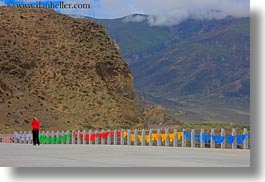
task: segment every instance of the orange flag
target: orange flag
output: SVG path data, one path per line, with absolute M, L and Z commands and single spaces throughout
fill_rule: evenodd
M 131 134 L 130 137 L 130 139 L 133 143 L 134 139 L 134 134 Z
M 178 132 L 178 140 L 181 140 L 181 138 L 183 134 L 183 132 Z
M 150 142 L 150 138 L 149 135 L 146 135 L 145 137 L 145 141 L 148 142 Z

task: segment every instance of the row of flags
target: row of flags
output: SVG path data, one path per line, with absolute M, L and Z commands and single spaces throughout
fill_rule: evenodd
M 94 141 L 97 139 L 107 139 L 108 137 L 113 138 L 113 137 L 115 133 L 116 132 L 113 131 L 109 132 L 105 132 L 89 134 L 85 134 L 81 133 L 75 132 L 72 133 L 70 132 L 64 135 L 54 136 L 54 137 L 41 134 L 39 137 L 41 143 L 57 144 L 66 143 L 67 139 L 71 140 L 73 136 L 75 139 L 79 136 L 82 140 L 84 136 L 84 141 Z M 195 138 L 196 142 L 201 142 L 202 139 L 205 143 L 210 143 L 211 138 L 218 144 L 219 144 L 223 143 L 226 139 L 227 144 L 232 144 L 236 140 L 238 145 L 243 144 L 243 141 L 247 138 L 245 137 L 250 138 L 250 134 L 245 134 L 233 136 L 220 136 L 207 134 L 203 133 L 204 134 L 195 134 Z M 151 135 L 148 134 L 144 136 L 144 140 L 149 143 L 151 139 L 152 143 L 159 139 L 163 142 L 165 142 L 167 138 L 169 138 L 169 142 L 173 142 L 174 138 L 179 141 L 182 139 L 183 133 L 185 137 L 186 135 L 187 140 L 191 142 L 191 136 L 192 136 L 191 132 L 183 131 L 185 132 L 179 132 L 167 134 L 156 134 L 152 133 Z M 22 134 L 14 133 L 14 139 L 17 140 L 22 140 L 31 141 L 32 139 L 32 134 Z M 117 131 L 116 134 L 117 138 L 121 138 L 121 134 L 122 135 L 124 139 L 129 137 L 131 142 L 134 142 L 135 138 L 135 134 L 130 134 L 130 136 L 128 136 L 128 132 L 124 131 L 125 132 Z M 142 143 L 143 141 L 143 136 L 141 135 L 137 135 L 137 140 Z

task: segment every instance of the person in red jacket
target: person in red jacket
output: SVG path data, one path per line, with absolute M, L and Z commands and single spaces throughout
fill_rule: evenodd
M 34 118 L 31 123 L 32 128 L 33 140 L 33 145 L 35 146 L 36 144 L 40 145 L 39 136 L 40 122 L 37 118 Z

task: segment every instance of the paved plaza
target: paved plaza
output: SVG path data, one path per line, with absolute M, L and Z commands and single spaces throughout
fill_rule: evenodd
M 69 167 L 250 167 L 250 150 L 234 149 L 213 149 L 187 148 L 159 147 L 155 146 L 151 147 L 145 146 L 131 146 L 109 145 L 47 145 L 33 146 L 30 144 L 4 144 L 0 143 L 0 149 L 1 153 L 0 158 L 0 166 L 3 167 Z

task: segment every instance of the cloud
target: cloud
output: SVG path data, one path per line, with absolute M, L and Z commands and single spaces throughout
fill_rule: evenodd
M 126 22 L 142 22 L 147 20 L 147 16 L 139 15 L 131 15 L 127 16 L 121 21 Z
M 190 17 L 190 15 L 187 11 L 183 10 L 176 10 L 174 11 L 162 14 L 155 15 L 149 16 L 148 21 L 148 23 L 152 26 L 160 26 L 164 25 L 168 26 L 172 25 L 177 24 Z
M 249 0 L 154 0 L 150 1 L 144 0 L 95 0 L 101 7 L 95 10 L 96 16 L 100 18 L 115 18 L 122 17 L 133 14 L 141 14 L 152 15 L 146 19 L 144 17 L 136 16 L 132 16 L 128 17 L 125 21 L 132 21 L 137 22 L 147 20 L 149 24 L 154 26 L 167 25 L 172 25 L 177 24 L 184 20 L 188 18 L 203 19 L 220 19 L 228 16 L 239 17 L 248 17 L 250 13 L 250 4 Z
M 0 6 L 4 6 L 5 5 L 4 1 L 2 1 L 0 0 Z

